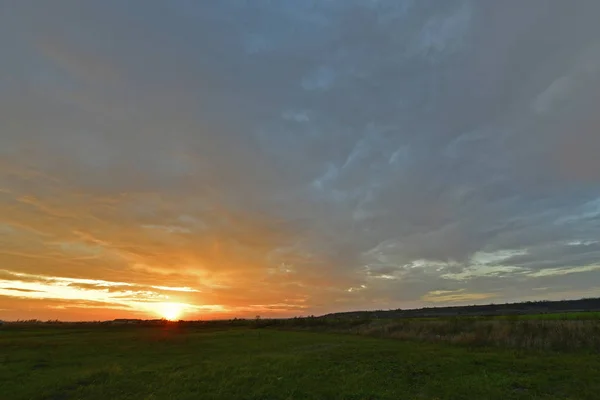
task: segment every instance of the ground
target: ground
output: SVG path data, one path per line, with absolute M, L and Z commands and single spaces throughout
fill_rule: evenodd
M 51 399 L 215 399 L 356 399 L 597 399 L 600 392 L 600 358 L 595 354 L 518 351 L 506 349 L 470 348 L 453 345 L 319 333 L 279 331 L 268 329 L 232 329 L 228 330 L 186 329 L 173 326 L 158 327 L 26 328 L 0 331 L 0 400 Z

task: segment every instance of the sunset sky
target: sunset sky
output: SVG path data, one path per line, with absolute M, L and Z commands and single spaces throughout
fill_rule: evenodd
M 185 319 L 306 315 L 358 309 L 381 309 L 600 296 L 600 0 L 408 1 L 386 0 L 252 1 L 0 0 L 0 319 L 97 320 L 119 318 L 155 318 L 172 314 Z

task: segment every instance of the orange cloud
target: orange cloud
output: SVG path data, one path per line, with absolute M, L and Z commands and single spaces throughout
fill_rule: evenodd
M 58 309 L 41 306 L 45 300 L 59 302 L 60 307 L 83 309 L 78 301 L 94 302 L 94 310 L 110 305 L 122 312 L 153 314 L 152 308 L 157 302 L 174 301 L 185 305 L 184 311 L 187 316 L 268 315 L 295 315 L 309 308 L 306 301 L 309 295 L 328 290 L 328 283 L 314 275 L 295 273 L 294 265 L 282 262 L 304 262 L 303 256 L 272 251 L 289 246 L 297 236 L 297 232 L 290 226 L 276 220 L 234 212 L 219 206 L 199 216 L 180 198 L 163 199 L 152 194 L 134 193 L 115 196 L 94 196 L 60 183 L 26 175 L 39 184 L 31 193 L 15 191 L 0 199 L 5 246 L 0 251 L 0 262 L 10 269 L 0 272 L 0 297 L 39 302 L 30 303 L 42 308 L 40 314 L 51 316 Z M 46 190 L 45 184 L 56 196 L 43 198 L 34 192 Z

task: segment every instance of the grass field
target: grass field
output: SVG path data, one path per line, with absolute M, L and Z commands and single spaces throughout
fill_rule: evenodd
M 551 313 L 531 314 L 509 315 L 487 316 L 467 316 L 445 317 L 414 318 L 410 319 L 426 319 L 433 320 L 448 319 L 452 318 L 486 320 L 492 319 L 507 320 L 515 320 L 513 319 L 522 320 L 600 320 L 600 312 L 592 311 L 579 311 L 577 312 L 563 312 Z
M 336 333 L 347 333 L 375 337 L 417 341 L 440 342 L 472 346 L 489 346 L 525 350 L 579 351 L 600 352 L 600 320 L 598 312 L 576 312 L 572 313 L 490 316 L 463 316 L 395 318 L 372 318 L 368 316 L 360 317 L 295 318 L 286 320 L 257 320 L 255 326 L 294 330 Z
M 600 384 L 596 371 L 600 371 L 600 357 L 593 354 L 520 351 L 488 348 L 469 349 L 463 346 L 372 338 L 363 336 L 241 328 L 225 330 L 189 329 L 174 324 L 163 327 L 140 327 L 44 328 L 28 327 L 0 330 L 0 399 L 54 399 L 355 399 L 598 399 Z
M 525 315 L 519 316 L 520 319 L 531 319 L 554 320 L 596 320 L 600 319 L 600 312 L 587 312 L 584 311 L 580 312 L 554 313 L 537 314 Z M 506 316 L 496 317 L 499 318 L 511 318 Z

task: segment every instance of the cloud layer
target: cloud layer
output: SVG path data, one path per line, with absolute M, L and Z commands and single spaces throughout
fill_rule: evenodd
M 0 317 L 28 316 L 94 319 L 94 315 L 131 315 L 148 310 L 138 305 L 157 296 L 189 305 L 188 316 L 317 314 L 336 310 L 409 307 L 435 303 L 468 303 L 596 295 L 600 284 L 600 124 L 597 109 L 600 99 L 600 2 L 579 0 L 577 6 L 561 0 L 501 1 L 227 1 L 197 3 L 192 1 L 66 1 L 12 2 L 0 5 L 0 256 Z M 87 301 L 103 307 L 102 312 L 89 309 Z

